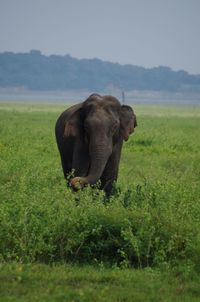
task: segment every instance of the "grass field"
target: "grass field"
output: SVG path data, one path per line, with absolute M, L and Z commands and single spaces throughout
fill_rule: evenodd
M 54 125 L 59 114 L 67 107 L 63 104 L 12 104 L 0 103 L 0 238 L 0 301 L 95 301 L 170 301 L 200 301 L 200 157 L 200 107 L 173 107 L 136 105 L 134 108 L 138 118 L 138 126 L 135 133 L 123 147 L 119 178 L 113 195 L 108 202 L 101 190 L 88 188 L 73 194 L 67 186 L 63 177 L 54 135 Z

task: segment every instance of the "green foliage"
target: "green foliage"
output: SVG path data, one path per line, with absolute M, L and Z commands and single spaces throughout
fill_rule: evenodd
M 173 116 L 167 114 L 163 108 L 156 107 L 153 115 L 149 107 L 136 107 L 139 125 L 134 134 L 124 146 L 120 169 L 119 179 L 114 189 L 112 196 L 108 201 L 102 191 L 88 187 L 81 191 L 74 193 L 67 186 L 62 174 L 59 156 L 55 142 L 54 133 L 54 124 L 62 106 L 2 105 L 0 112 L 0 133 L 1 137 L 0 146 L 0 198 L 1 202 L 0 213 L 0 256 L 2 261 L 15 260 L 24 262 L 37 261 L 50 263 L 54 262 L 107 263 L 124 268 L 131 266 L 140 267 L 178 265 L 185 262 L 185 270 L 190 268 L 200 271 L 199 261 L 200 245 L 200 187 L 199 183 L 200 159 L 200 126 L 199 121 L 200 109 L 173 108 Z
M 178 71 L 173 71 L 168 67 L 160 66 L 155 68 L 147 69 L 142 67 L 130 65 L 121 65 L 117 63 L 105 62 L 98 59 L 84 59 L 78 60 L 68 55 L 64 56 L 53 55 L 49 56 L 42 55 L 39 51 L 34 50 L 29 53 L 14 53 L 10 52 L 0 53 L 0 87 L 24 87 L 33 90 L 56 90 L 79 89 L 86 89 L 92 91 L 101 91 L 105 89 L 110 85 L 127 91 L 134 90 L 175 91 L 193 91 L 200 92 L 200 77 L 197 75 L 191 75 L 182 70 Z

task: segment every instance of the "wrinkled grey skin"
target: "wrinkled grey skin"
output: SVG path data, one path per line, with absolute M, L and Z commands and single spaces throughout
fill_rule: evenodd
M 127 141 L 129 136 L 137 125 L 136 116 L 130 106 L 122 105 L 114 96 L 101 96 L 93 93 L 88 99 L 82 103 L 72 106 L 61 114 L 57 121 L 55 130 L 57 143 L 61 158 L 64 175 L 66 177 L 74 169 L 74 177 L 70 180 L 70 184 L 73 189 L 77 189 L 77 187 L 82 187 L 88 184 L 93 185 L 99 180 L 101 181 L 101 186 L 109 196 L 111 191 L 113 182 L 117 180 L 119 164 L 123 140 Z

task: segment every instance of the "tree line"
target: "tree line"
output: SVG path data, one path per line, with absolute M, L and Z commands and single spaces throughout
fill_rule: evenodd
M 103 61 L 99 59 L 77 59 L 67 55 L 62 56 L 58 55 L 52 55 L 48 56 L 44 55 L 38 50 L 33 50 L 28 53 L 20 53 L 6 52 L 0 53 L 0 87 L 23 87 L 32 90 L 67 90 L 86 89 L 98 92 L 103 90 L 110 85 L 117 88 L 127 91 L 136 90 L 145 90 L 162 91 L 177 92 L 182 91 L 191 92 L 200 92 L 200 75 L 192 75 L 183 70 L 175 71 L 168 67 L 162 66 L 151 68 L 146 68 L 129 64 L 125 65 Z

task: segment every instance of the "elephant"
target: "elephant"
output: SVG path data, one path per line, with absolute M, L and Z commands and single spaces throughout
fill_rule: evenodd
M 70 174 L 73 170 L 74 175 L 69 181 L 69 185 L 75 190 L 82 188 L 87 185 L 95 185 L 100 179 L 101 189 L 105 190 L 106 196 L 110 194 L 112 190 L 113 184 L 117 179 L 122 146 L 124 141 L 127 141 L 130 135 L 134 130 L 137 125 L 136 115 L 131 107 L 127 105 L 121 105 L 116 97 L 109 95 L 102 96 L 98 94 L 91 94 L 84 102 L 74 105 L 63 112 L 59 117 L 56 123 L 55 132 L 58 149 L 60 154 L 64 176 L 67 180 Z

